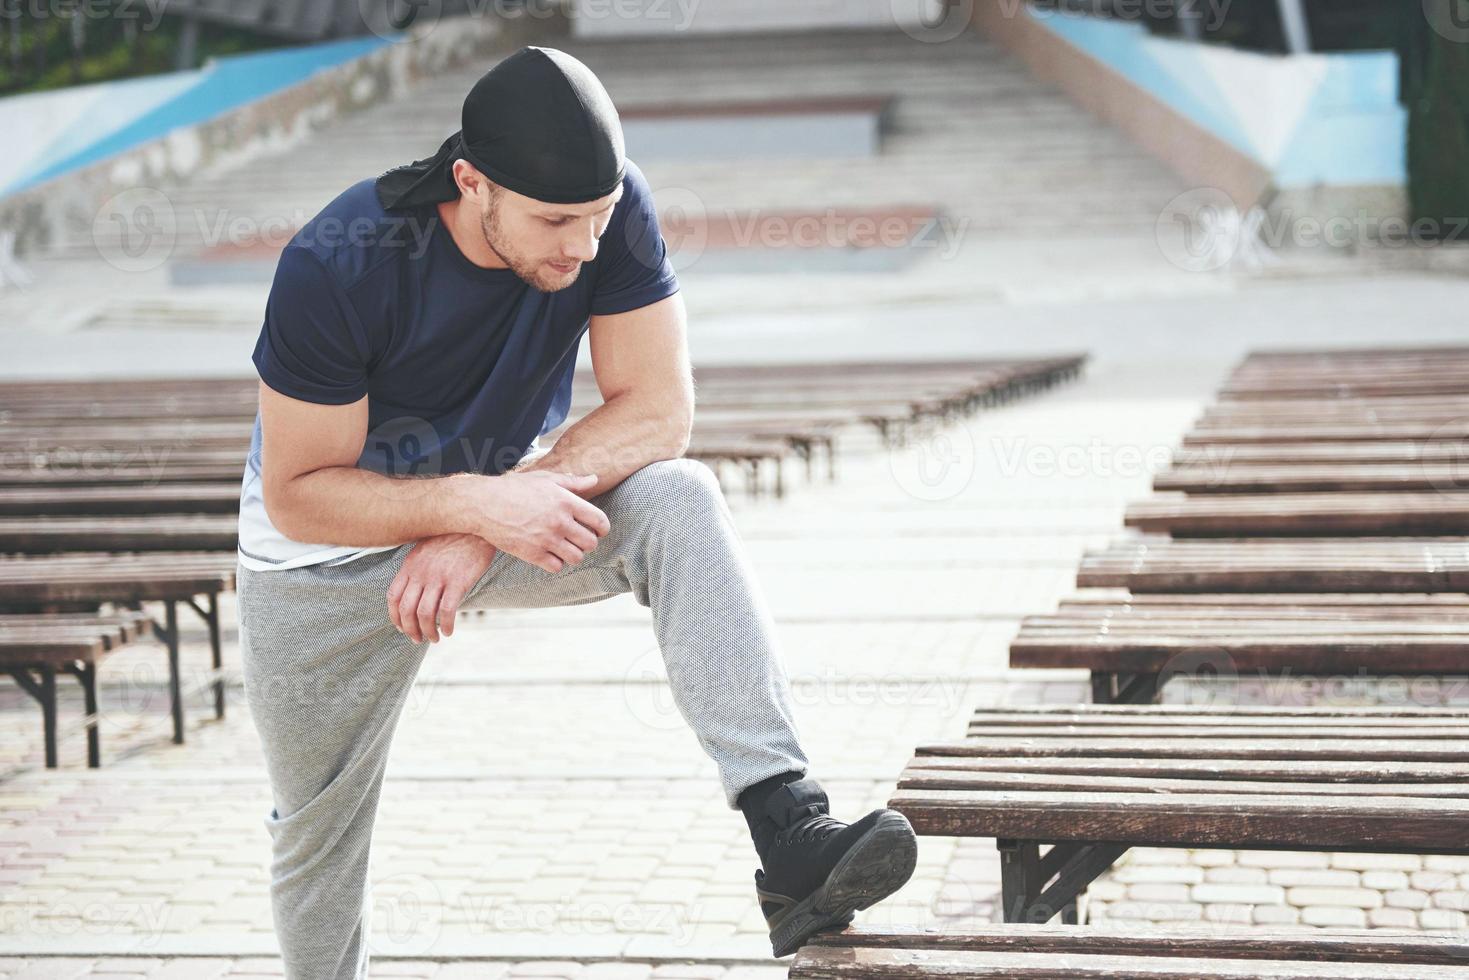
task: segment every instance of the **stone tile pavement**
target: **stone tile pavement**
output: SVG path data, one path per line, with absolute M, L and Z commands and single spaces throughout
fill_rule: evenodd
M 432 651 L 396 739 L 373 858 L 375 976 L 446 978 L 516 976 L 773 980 L 777 977 L 751 887 L 754 862 L 741 818 L 724 807 L 713 772 L 667 700 L 645 610 L 626 599 L 573 609 L 475 615 Z M 796 484 L 785 501 L 730 499 L 775 613 L 809 751 L 841 814 L 854 815 L 885 800 L 915 742 L 956 736 L 975 705 L 1081 699 L 1084 679 L 1074 672 L 1007 672 L 1005 647 L 1020 615 L 1045 610 L 1070 587 L 1080 551 L 1116 534 L 1123 503 L 1147 492 L 1149 477 L 1241 347 L 1263 339 L 1250 305 L 1308 319 L 1328 305 L 1285 296 L 1274 307 L 1253 296 L 1234 311 L 1231 348 L 1213 331 L 1200 349 L 1183 351 L 1168 328 L 1140 345 L 1117 308 L 1094 311 L 1119 334 L 1083 381 L 1038 399 L 987 412 L 892 451 L 859 442 L 841 458 L 838 483 Z M 268 791 L 253 730 L 237 684 L 228 718 L 215 723 L 196 697 L 187 746 L 169 745 L 160 650 L 141 644 L 104 666 L 104 770 L 84 770 L 80 738 L 64 742 L 62 771 L 41 772 L 34 707 L 0 686 L 0 978 L 279 976 L 266 893 Z M 1439 859 L 1366 866 L 1336 857 L 1139 850 L 1091 891 L 1093 919 L 1403 925 L 1457 928 L 1469 870 Z M 992 841 L 924 838 L 914 882 L 862 920 L 953 925 L 993 918 L 999 871 Z M 1014 347 L 1076 347 L 1101 335 L 1061 323 L 1043 339 L 1017 332 Z M 185 617 L 187 663 L 204 663 L 204 632 Z M 1390 323 L 1370 313 L 1352 336 L 1389 336 Z M 233 604 L 225 602 L 226 640 L 234 666 Z M 876 319 L 865 327 L 868 346 L 887 328 Z
M 714 772 L 669 701 L 646 610 L 628 598 L 576 608 L 466 616 L 455 636 L 433 648 L 395 742 L 374 850 L 374 942 L 381 976 L 468 976 L 456 958 L 477 957 L 472 975 L 641 976 L 678 976 L 678 961 L 700 960 L 699 977 L 771 977 L 766 931 L 753 897 L 753 856 L 741 818 L 723 805 Z M 1052 396 L 979 415 L 904 449 L 856 448 L 842 456 L 839 482 L 797 486 L 783 502 L 729 496 L 775 613 L 808 749 L 841 814 L 854 815 L 883 803 L 916 742 L 955 736 L 975 704 L 1044 697 L 1048 683 L 1074 698 L 1079 678 L 1010 677 L 1005 650 L 1019 614 L 1043 607 L 1068 586 L 1081 549 L 1105 538 L 1138 481 L 1081 480 L 1003 471 L 1006 461 L 984 444 L 995 434 L 1064 441 L 1074 418 L 1106 405 L 1126 438 L 1167 442 L 1189 418 L 1189 402 L 1116 404 L 1104 381 L 1088 381 Z M 225 721 L 210 719 L 202 695 L 192 705 L 188 745 L 169 745 L 160 650 L 141 644 L 104 665 L 104 770 L 82 769 L 80 738 L 65 741 L 61 772 L 39 771 L 34 712 L 9 691 L 0 705 L 0 762 L 12 773 L 0 786 L 0 951 L 3 976 L 249 976 L 276 971 L 266 878 L 268 791 L 251 722 L 237 686 Z M 913 883 L 864 918 L 877 923 L 989 920 L 999 875 L 990 842 L 925 839 Z M 920 454 L 937 445 L 963 473 L 936 481 Z M 186 662 L 204 663 L 204 631 L 186 619 Z M 233 603 L 225 601 L 226 640 L 234 661 Z M 543 958 L 602 961 L 575 968 Z

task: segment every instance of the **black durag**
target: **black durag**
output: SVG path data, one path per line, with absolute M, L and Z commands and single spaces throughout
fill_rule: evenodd
M 449 137 L 432 157 L 389 170 L 376 179 L 376 192 L 384 209 L 396 210 L 452 200 L 460 195 L 451 173 L 454 160 L 465 158 L 492 181 L 515 192 L 547 203 L 570 204 L 586 203 L 608 195 L 621 184 L 624 174 L 624 146 L 620 121 L 612 101 L 598 79 L 582 62 L 559 50 L 527 46 L 505 59 L 480 78 L 464 100 L 460 131 Z

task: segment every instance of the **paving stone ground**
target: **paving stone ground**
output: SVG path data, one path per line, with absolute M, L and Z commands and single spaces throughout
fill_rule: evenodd
M 772 980 L 779 976 L 751 890 L 755 864 L 742 819 L 724 806 L 713 769 L 670 706 L 646 611 L 627 598 L 577 608 L 466 616 L 456 635 L 432 650 L 395 742 L 373 853 L 375 976 L 456 978 L 522 976 L 689 980 Z M 1117 534 L 1123 504 L 1147 493 L 1151 474 L 1241 350 L 1269 335 L 1249 309 L 1288 317 L 1329 310 L 1349 337 L 1410 340 L 1370 305 L 1326 290 L 1309 303 L 1293 293 L 1241 299 L 1231 339 L 1181 346 L 1164 302 L 1147 333 L 1119 321 L 1117 309 L 1072 310 L 1116 323 L 1116 337 L 1060 324 L 1049 337 L 967 331 L 951 351 L 1096 346 L 1101 356 L 1084 380 L 1035 399 L 986 412 L 892 450 L 854 439 L 835 483 L 795 483 L 784 501 L 729 498 L 775 615 L 808 749 L 842 816 L 882 804 L 916 742 L 955 737 L 976 705 L 1081 700 L 1085 681 L 1077 672 L 1008 672 L 1005 648 L 1021 615 L 1046 610 L 1071 587 L 1080 552 Z M 169 744 L 160 649 L 143 643 L 107 661 L 102 670 L 105 769 L 86 771 L 79 737 L 63 742 L 61 771 L 40 770 L 36 710 L 8 685 L 0 689 L 0 978 L 279 977 L 266 889 L 268 791 L 255 734 L 237 683 L 225 721 L 211 720 L 202 693 L 191 701 L 188 744 Z M 1093 918 L 1461 928 L 1469 869 L 1447 861 L 1142 850 L 1092 889 Z M 994 919 L 999 868 L 992 841 L 923 838 L 915 880 L 862 921 L 952 926 Z M 205 662 L 204 631 L 185 617 L 185 660 L 195 669 Z M 228 664 L 238 671 L 232 601 L 224 602 Z M 855 330 L 876 351 L 881 324 Z M 72 691 L 62 719 L 80 712 Z

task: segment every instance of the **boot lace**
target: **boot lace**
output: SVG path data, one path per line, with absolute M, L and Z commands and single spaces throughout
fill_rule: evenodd
M 799 843 L 803 844 L 823 840 L 844 829 L 846 824 L 824 813 L 816 813 L 805 818 L 781 832 L 777 839 L 786 844 Z

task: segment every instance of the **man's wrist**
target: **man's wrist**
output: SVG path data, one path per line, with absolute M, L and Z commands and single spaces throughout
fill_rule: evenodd
M 443 529 L 443 533 L 460 533 L 481 536 L 480 516 L 492 477 L 475 473 L 458 473 L 440 480 L 440 491 L 438 495 L 438 513 L 436 523 Z

